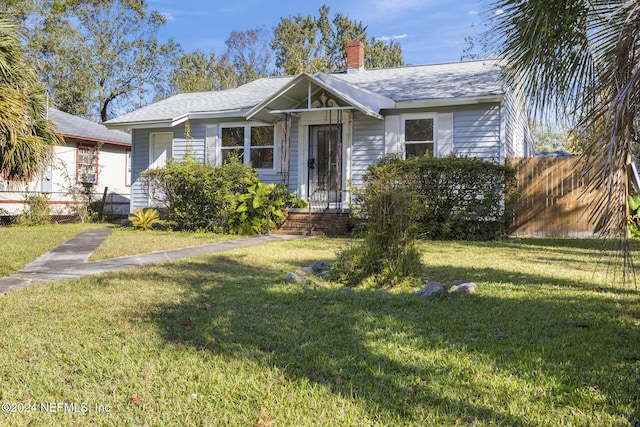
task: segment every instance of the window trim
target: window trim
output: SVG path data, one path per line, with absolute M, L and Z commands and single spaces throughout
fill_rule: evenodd
M 439 153 L 438 146 L 438 130 L 437 113 L 413 113 L 409 114 L 401 114 L 401 132 L 402 156 L 406 159 L 406 145 L 418 144 L 433 143 L 433 157 L 438 157 Z M 416 141 L 406 142 L 406 121 L 411 120 L 419 120 L 422 119 L 433 119 L 433 141 Z
M 125 151 L 125 187 L 131 187 L 132 169 L 132 149 L 128 147 Z
M 81 148 L 88 148 L 95 152 L 94 166 L 94 170 L 96 175 L 96 180 L 91 185 L 97 186 L 99 182 L 99 159 L 100 151 L 98 146 L 92 144 L 82 143 L 76 143 L 76 184 L 80 185 L 84 183 L 80 178 L 80 152 Z
M 222 135 L 223 129 L 234 128 L 244 128 L 244 145 L 242 146 L 243 154 L 243 164 L 247 165 L 251 165 L 251 149 L 258 149 L 271 148 L 273 151 L 273 163 L 271 167 L 263 168 L 254 168 L 258 171 L 267 172 L 275 172 L 277 168 L 277 153 L 276 155 L 277 128 L 275 125 L 255 122 L 251 122 L 247 123 L 243 122 L 230 122 L 228 123 L 221 123 L 218 128 L 218 137 L 220 142 L 218 149 L 218 164 L 222 165 L 223 161 L 223 157 L 222 153 L 224 149 L 231 150 L 242 148 L 240 146 L 224 148 L 222 145 Z M 273 127 L 273 144 L 270 146 L 251 146 L 251 127 Z

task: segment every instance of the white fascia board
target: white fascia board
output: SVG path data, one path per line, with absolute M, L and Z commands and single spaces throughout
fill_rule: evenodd
M 246 113 L 245 118 L 248 120 L 250 120 L 270 103 L 276 99 L 282 96 L 290 89 L 296 85 L 306 77 L 313 79 L 311 75 L 305 72 L 304 72 L 299 74 L 299 75 L 270 96 L 252 108 Z
M 266 107 L 274 100 L 282 96 L 293 87 L 305 79 L 316 85 L 326 91 L 332 94 L 344 102 L 350 105 L 355 109 L 368 116 L 374 117 L 382 120 L 384 117 L 377 112 L 352 98 L 349 93 L 346 93 L 315 76 L 307 73 L 302 73 L 278 91 L 250 110 L 246 113 L 245 118 L 249 121 L 262 110 L 269 111 Z M 343 89 L 348 86 L 341 85 Z M 354 87 L 351 91 L 356 92 Z
M 363 99 L 363 101 L 370 105 L 375 104 L 375 108 L 366 107 L 371 110 L 378 109 L 387 109 L 395 107 L 395 101 L 389 98 L 367 89 L 364 89 L 328 74 L 319 73 L 314 76 L 323 82 L 337 92 L 352 99 Z M 358 102 L 362 105 L 366 105 L 361 102 Z
M 111 123 L 106 122 L 102 124 L 109 129 L 124 130 L 132 129 L 159 128 L 169 128 L 173 126 L 171 120 L 160 120 L 158 121 L 149 121 L 133 122 Z
M 104 123 L 105 126 L 110 129 L 126 130 L 134 128 L 136 129 L 155 128 L 172 128 L 188 120 L 216 118 L 243 118 L 247 110 L 232 110 L 212 112 L 205 112 L 187 113 L 171 119 L 148 121 L 113 123 Z
M 446 98 L 422 100 L 414 100 L 396 101 L 395 109 L 418 108 L 444 107 L 449 106 L 472 105 L 486 103 L 499 103 L 503 101 L 505 95 L 489 95 L 485 96 L 460 97 L 452 98 Z
M 203 112 L 192 112 L 188 114 L 187 119 L 191 119 L 194 120 L 198 119 L 225 118 L 245 118 L 245 114 L 247 113 L 248 109 L 236 109 L 232 110 L 217 111 Z

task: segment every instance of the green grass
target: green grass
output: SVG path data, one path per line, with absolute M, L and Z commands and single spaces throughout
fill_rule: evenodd
M 242 237 L 243 236 L 237 236 L 208 233 L 197 233 L 151 230 L 138 230 L 130 228 L 115 228 L 112 233 L 100 246 L 88 260 L 93 261 L 125 256 L 143 254 L 152 252 L 176 249 L 225 241 Z
M 0 258 L 0 277 L 7 276 L 13 274 L 29 263 L 35 260 L 41 255 L 73 237 L 79 232 L 106 226 L 102 224 L 54 224 L 48 225 L 28 227 L 14 226 L 6 226 L 0 227 L 0 252 L 2 255 Z
M 465 243 L 426 242 L 422 244 L 429 280 L 473 279 L 479 286 L 477 294 L 426 298 L 415 297 L 412 289 L 390 290 L 348 289 L 318 280 L 307 285 L 283 282 L 284 274 L 318 260 L 331 261 L 342 240 L 321 238 L 267 245 L 138 269 L 29 288 L 0 297 L 0 401 L 19 403 L 68 402 L 86 406 L 90 412 L 0 413 L 0 425 L 63 425 L 176 426 L 180 425 L 251 426 L 275 422 L 274 426 L 441 426 L 454 425 L 497 426 L 629 426 L 640 419 L 640 291 L 610 286 L 597 241 L 525 239 L 517 242 Z M 95 406 L 109 407 L 109 412 L 95 412 Z

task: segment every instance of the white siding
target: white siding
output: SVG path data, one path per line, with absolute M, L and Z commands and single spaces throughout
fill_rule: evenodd
M 188 152 L 191 156 L 193 156 L 201 162 L 205 162 L 205 149 L 206 125 L 201 121 L 193 121 L 189 123 L 191 127 L 190 134 L 190 138 L 186 138 L 185 131 L 185 125 L 184 123 L 170 130 L 174 132 L 173 146 L 173 157 L 179 160 L 183 159 Z
M 132 184 L 131 191 L 131 206 L 130 208 L 132 212 L 141 207 L 146 207 L 148 204 L 148 198 L 145 194 L 142 181 L 140 178 L 140 173 L 148 168 L 149 164 L 149 139 L 151 133 L 159 130 L 139 129 L 134 129 L 132 137 L 132 175 L 131 180 Z
M 505 157 L 527 157 L 533 155 L 535 151 L 534 144 L 530 131 L 528 121 L 528 116 L 523 102 L 518 100 L 510 91 L 506 97 L 504 108 L 505 120 Z
M 357 114 L 354 115 L 352 143 L 351 166 L 351 182 L 353 186 L 357 187 L 361 185 L 363 175 L 366 171 L 367 167 L 383 156 L 385 153 L 387 145 L 385 139 L 386 121 Z
M 77 148 L 78 144 L 91 147 L 98 147 L 95 143 L 77 139 L 69 138 L 65 140 L 65 145 L 54 147 L 54 157 L 51 169 L 44 172 L 51 177 L 50 184 L 43 192 L 42 175 L 35 176 L 29 181 L 5 181 L 0 174 L 0 214 L 16 215 L 22 212 L 24 208 L 24 199 L 27 191 L 31 194 L 44 193 L 49 200 L 51 215 L 66 215 L 72 213 L 71 209 L 76 201 L 69 190 L 72 186 L 78 188 L 81 184 L 77 182 Z M 130 189 L 126 185 L 126 153 L 129 147 L 109 144 L 103 144 L 99 146 L 98 159 L 98 173 L 97 182 L 92 191 L 94 201 L 101 201 L 106 187 L 107 193 L 105 207 L 106 211 L 118 214 L 125 214 L 129 212 Z
M 490 106 L 462 109 L 453 113 L 453 154 L 478 157 L 488 160 L 500 160 L 500 106 L 496 104 Z

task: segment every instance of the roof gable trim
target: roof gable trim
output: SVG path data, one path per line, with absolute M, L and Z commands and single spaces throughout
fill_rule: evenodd
M 346 93 L 338 89 L 332 85 L 317 77 L 320 74 L 313 76 L 307 73 L 301 73 L 294 79 L 275 93 L 267 98 L 247 112 L 245 116 L 247 120 L 255 119 L 260 120 L 269 121 L 268 116 L 280 113 L 289 112 L 298 112 L 342 109 L 355 109 L 368 116 L 383 119 L 383 116 L 379 114 L 380 109 L 380 105 L 366 105 L 353 98 L 358 95 L 358 91 L 364 95 L 364 92 L 354 87 L 352 93 Z M 288 99 L 287 94 L 290 90 L 304 82 L 315 85 L 327 92 L 341 101 L 349 105 L 348 107 L 337 107 L 315 108 L 311 107 L 309 96 L 307 94 L 308 108 L 291 108 L 293 109 L 282 108 L 268 109 L 269 105 L 281 98 Z M 261 113 L 266 113 L 261 117 L 257 117 Z M 271 117 L 271 122 L 278 118 Z M 391 104 L 394 101 L 389 100 Z

